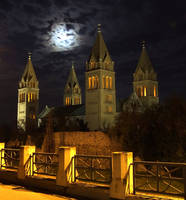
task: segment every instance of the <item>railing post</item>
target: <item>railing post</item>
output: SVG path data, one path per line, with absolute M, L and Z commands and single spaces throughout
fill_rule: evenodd
M 1 169 L 5 168 L 2 166 L 5 166 L 4 153 L 3 149 L 5 148 L 5 143 L 0 143 L 0 157 L 1 155 L 0 162 L 0 169 Z
M 186 166 L 183 167 L 183 171 L 184 183 L 184 199 L 186 200 Z
M 110 189 L 110 198 L 119 199 L 125 199 L 127 194 L 130 192 L 131 194 L 133 191 L 133 166 L 131 165 L 133 162 L 133 153 L 131 152 L 113 152 L 112 155 L 112 181 Z
M 31 146 L 27 145 L 28 146 L 21 146 L 20 149 L 20 155 L 19 162 L 18 173 L 17 175 L 19 179 L 24 179 L 25 177 L 25 164 L 29 158 L 35 151 L 36 147 L 35 146 Z
M 56 180 L 56 184 L 62 186 L 67 186 L 69 183 L 74 182 L 75 178 L 74 173 L 74 165 L 73 158 L 76 154 L 76 147 L 68 147 L 64 146 L 66 147 L 60 147 L 58 152 L 59 160 L 59 164 L 57 174 Z

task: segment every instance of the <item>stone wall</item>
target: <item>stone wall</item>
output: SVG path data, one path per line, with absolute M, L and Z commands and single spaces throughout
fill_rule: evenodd
M 54 135 L 54 143 L 56 153 L 57 151 L 60 146 L 75 146 L 77 149 L 77 154 L 94 155 L 111 155 L 111 152 L 116 151 L 121 151 L 122 147 L 120 143 L 115 139 L 114 138 L 110 139 L 108 135 L 105 133 L 97 131 L 93 132 L 55 132 Z

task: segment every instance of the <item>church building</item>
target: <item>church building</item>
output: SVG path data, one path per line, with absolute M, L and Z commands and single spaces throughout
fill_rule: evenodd
M 37 79 L 31 59 L 31 53 L 29 53 L 28 60 L 28 61 L 20 82 L 19 81 L 18 98 L 17 117 L 17 123 L 18 127 L 24 129 L 22 130 L 27 130 L 29 129 L 37 126 L 38 105 L 39 101 L 39 83 Z
M 118 101 L 116 101 L 115 73 L 114 68 L 114 61 L 112 60 L 102 35 L 101 28 L 98 24 L 97 35 L 89 57 L 85 65 L 85 106 L 82 102 L 82 95 L 81 90 L 75 70 L 75 67 L 73 63 L 64 89 L 63 104 L 61 107 L 50 107 L 46 106 L 38 116 L 37 114 L 38 110 L 39 92 L 38 82 L 31 60 L 31 55 L 29 54 L 28 62 L 19 85 L 18 94 L 18 113 L 17 115 L 18 125 L 24 129 L 35 124 L 39 121 L 39 125 L 42 123 L 43 119 L 47 117 L 49 113 L 53 113 L 53 115 L 60 117 L 60 115 L 66 116 L 71 121 L 75 120 L 79 122 L 81 120 L 87 124 L 88 129 L 92 131 L 97 130 L 104 130 L 114 125 L 115 117 L 123 110 L 128 109 L 135 104 L 139 108 L 139 111 L 143 111 L 147 107 L 159 103 L 157 74 L 155 72 L 149 57 L 144 43 L 143 42 L 142 51 L 136 69 L 133 75 L 133 92 L 120 106 L 116 105 Z M 116 110 L 117 107 L 121 108 Z

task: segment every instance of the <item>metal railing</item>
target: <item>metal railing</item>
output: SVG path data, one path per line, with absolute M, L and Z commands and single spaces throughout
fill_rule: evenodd
M 58 162 L 59 164 L 58 158 L 58 154 L 52 153 L 33 153 L 32 169 L 32 173 L 33 175 L 36 174 L 47 175 L 56 176 L 58 167 Z
M 19 158 L 20 150 L 18 149 L 4 148 L 6 149 L 1 149 L 0 154 L 1 152 L 1 166 L 2 170 L 4 168 L 14 169 L 18 169 L 19 163 Z
M 138 162 L 134 162 L 133 173 L 134 195 L 136 192 L 151 193 L 155 193 L 169 195 L 184 196 L 184 173 L 186 173 L 186 164 L 181 163 L 161 162 L 154 162 L 140 161 Z
M 111 182 L 112 176 L 112 162 L 111 157 L 105 156 L 92 156 L 80 155 L 76 155 L 74 158 L 74 167 L 75 181 L 78 180 L 86 181 L 103 183 L 108 184 Z

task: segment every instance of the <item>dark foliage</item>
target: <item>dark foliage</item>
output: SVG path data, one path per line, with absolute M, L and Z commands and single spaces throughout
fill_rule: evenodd
M 120 138 L 123 143 L 123 147 L 125 151 L 130 151 L 134 152 L 135 156 L 139 156 L 145 160 L 173 161 L 184 162 L 186 161 L 186 100 L 176 97 L 172 97 L 168 99 L 161 105 L 155 105 L 146 109 L 144 112 L 136 112 L 135 110 L 122 112 L 118 117 L 116 121 L 116 125 L 112 131 L 112 134 L 116 135 Z

